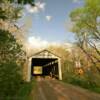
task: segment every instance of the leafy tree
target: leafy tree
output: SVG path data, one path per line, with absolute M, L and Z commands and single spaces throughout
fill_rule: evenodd
M 10 31 L 0 30 L 0 61 L 2 62 L 6 62 L 10 60 L 11 62 L 11 60 L 14 61 L 12 60 L 18 61 L 20 57 L 21 58 L 23 55 L 24 57 L 24 51 L 21 50 L 22 46 L 17 43 L 16 40 L 13 35 L 10 35 L 12 34 L 8 32 Z
M 1 0 L 0 2 L 9 1 L 12 3 L 14 2 L 20 4 L 33 4 L 34 2 L 34 0 Z
M 22 45 L 18 44 L 17 40 L 16 39 L 9 30 L 9 29 L 2 28 L 4 24 L 5 28 L 8 22 L 9 24 L 7 25 L 11 25 L 15 26 L 14 25 L 13 21 L 14 22 L 20 17 L 22 16 L 19 16 L 20 11 L 22 8 L 18 6 L 16 6 L 12 3 L 8 1 L 10 0 L 1 0 L 0 3 L 0 100 L 6 100 L 8 96 L 14 97 L 18 91 L 18 89 L 20 89 L 23 78 L 22 80 L 22 67 L 25 60 L 25 53 L 22 49 Z M 11 98 L 13 99 L 9 99 L 9 100 L 13 100 L 17 98 Z
M 35 0 L 0 0 L 1 5 L 0 6 L 0 18 L 4 20 L 16 21 L 17 19 L 21 17 L 21 11 L 25 3 L 26 4 L 30 4 L 31 6 L 35 6 L 34 1 Z M 17 1 L 17 2 L 16 3 L 16 1 Z
M 74 23 L 72 30 L 76 35 L 77 37 L 77 41 L 78 39 L 77 43 L 78 45 L 86 55 L 88 60 L 89 58 L 93 64 L 94 67 L 95 65 L 97 69 L 100 73 L 100 69 L 98 65 L 100 64 L 100 51 L 97 45 L 97 42 L 99 45 L 100 39 L 100 0 L 85 0 L 85 3 L 83 7 L 79 8 L 76 9 L 72 11 L 70 15 L 71 19 Z
M 84 35 L 85 31 L 86 32 L 88 37 L 88 35 L 92 37 L 89 38 L 100 39 L 100 29 L 98 28 L 100 25 L 100 21 L 98 21 L 98 19 L 100 15 L 100 0 L 94 0 L 96 1 L 90 0 L 85 0 L 85 5 L 83 7 L 76 9 L 75 10 L 71 12 L 70 16 L 72 21 L 75 22 L 75 27 L 73 27 L 73 32 L 77 32 L 77 35 Z
M 3 100 L 8 96 L 12 96 L 16 94 L 16 93 L 20 87 L 21 86 L 22 76 L 21 77 L 22 71 L 22 65 L 24 61 L 23 56 L 25 55 L 24 51 L 21 50 L 21 48 L 22 46 L 17 43 L 15 38 L 13 38 L 15 37 L 10 34 L 12 33 L 9 33 L 9 31 L 0 30 L 0 91 L 3 91 L 1 92 L 0 93 L 0 98 L 1 98 L 0 100 L 3 98 Z

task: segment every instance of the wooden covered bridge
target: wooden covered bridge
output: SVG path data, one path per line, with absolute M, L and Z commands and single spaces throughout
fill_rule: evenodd
M 61 60 L 60 60 L 61 58 L 48 50 L 43 50 L 41 51 L 36 53 L 32 56 L 28 58 L 27 63 L 27 65 L 25 69 L 24 68 L 25 73 L 24 74 L 26 78 L 25 77 L 26 81 L 32 81 L 30 80 L 36 76 L 39 76 L 44 77 L 49 76 L 57 79 L 62 80 L 62 76 L 61 65 Z

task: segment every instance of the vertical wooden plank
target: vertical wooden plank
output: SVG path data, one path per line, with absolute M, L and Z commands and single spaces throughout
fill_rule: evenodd
M 31 62 L 32 58 L 29 58 L 28 61 L 28 71 L 27 78 L 27 82 L 30 82 L 31 80 Z
M 62 80 L 62 74 L 61 65 L 61 61 L 59 57 L 58 60 L 58 68 L 59 76 L 59 80 Z

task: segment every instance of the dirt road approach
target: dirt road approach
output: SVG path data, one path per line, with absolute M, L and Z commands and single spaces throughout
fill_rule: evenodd
M 79 87 L 68 84 L 66 84 L 56 80 L 52 80 L 42 79 L 38 81 L 37 82 L 37 87 L 33 93 L 32 96 L 33 96 L 33 100 L 100 100 L 100 94 L 97 94 L 81 88 Z

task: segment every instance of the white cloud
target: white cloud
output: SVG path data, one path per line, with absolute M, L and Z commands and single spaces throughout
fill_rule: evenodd
M 44 40 L 43 41 L 40 37 L 36 37 L 33 36 L 31 37 L 28 38 L 28 43 L 31 49 L 32 48 L 40 48 L 44 47 L 44 48 L 48 46 L 49 45 L 48 41 Z
M 31 7 L 29 10 L 30 13 L 38 13 L 39 11 L 38 7 Z
M 25 9 L 28 11 L 31 7 L 31 5 L 27 4 L 25 5 Z
M 34 48 L 43 48 L 44 47 L 45 48 L 51 45 L 54 46 L 64 46 L 65 48 L 65 46 L 70 48 L 71 46 L 72 48 L 72 44 L 70 43 L 66 43 L 68 42 L 61 44 L 63 43 L 55 42 L 50 42 L 46 40 L 44 40 L 40 37 L 31 36 L 30 38 L 29 36 L 27 43 L 29 47 Z
M 37 37 L 31 36 L 30 38 L 29 36 L 27 43 L 26 43 L 28 48 L 30 49 L 35 48 L 46 48 L 51 45 L 56 46 L 60 46 L 61 44 L 57 42 L 50 42 L 46 40 L 44 40 L 39 37 Z
M 44 3 L 38 2 L 34 4 L 36 5 L 34 7 L 29 4 L 27 4 L 25 5 L 25 9 L 30 13 L 37 13 L 41 11 L 45 10 L 45 5 L 47 5 L 43 2 Z
M 38 13 L 39 11 L 38 7 L 37 6 L 33 7 L 31 5 L 27 4 L 26 3 L 25 8 L 29 13 Z
M 52 16 L 46 16 L 46 20 L 49 21 L 53 20 L 52 19 Z
M 43 2 L 44 3 L 38 2 L 34 4 L 41 10 L 44 10 L 45 9 L 45 5 L 47 5 Z
M 67 50 L 67 51 L 71 51 L 71 49 L 72 45 L 69 43 L 64 43 L 66 44 L 62 43 L 64 44 L 57 42 L 49 42 L 46 40 L 44 40 L 39 37 L 31 36 L 31 38 L 30 36 L 26 42 L 26 40 L 25 38 L 23 42 L 24 46 L 24 50 L 26 50 L 28 56 L 33 54 L 33 53 L 38 51 L 39 50 L 48 48 L 49 46 L 60 47 L 61 47 Z

